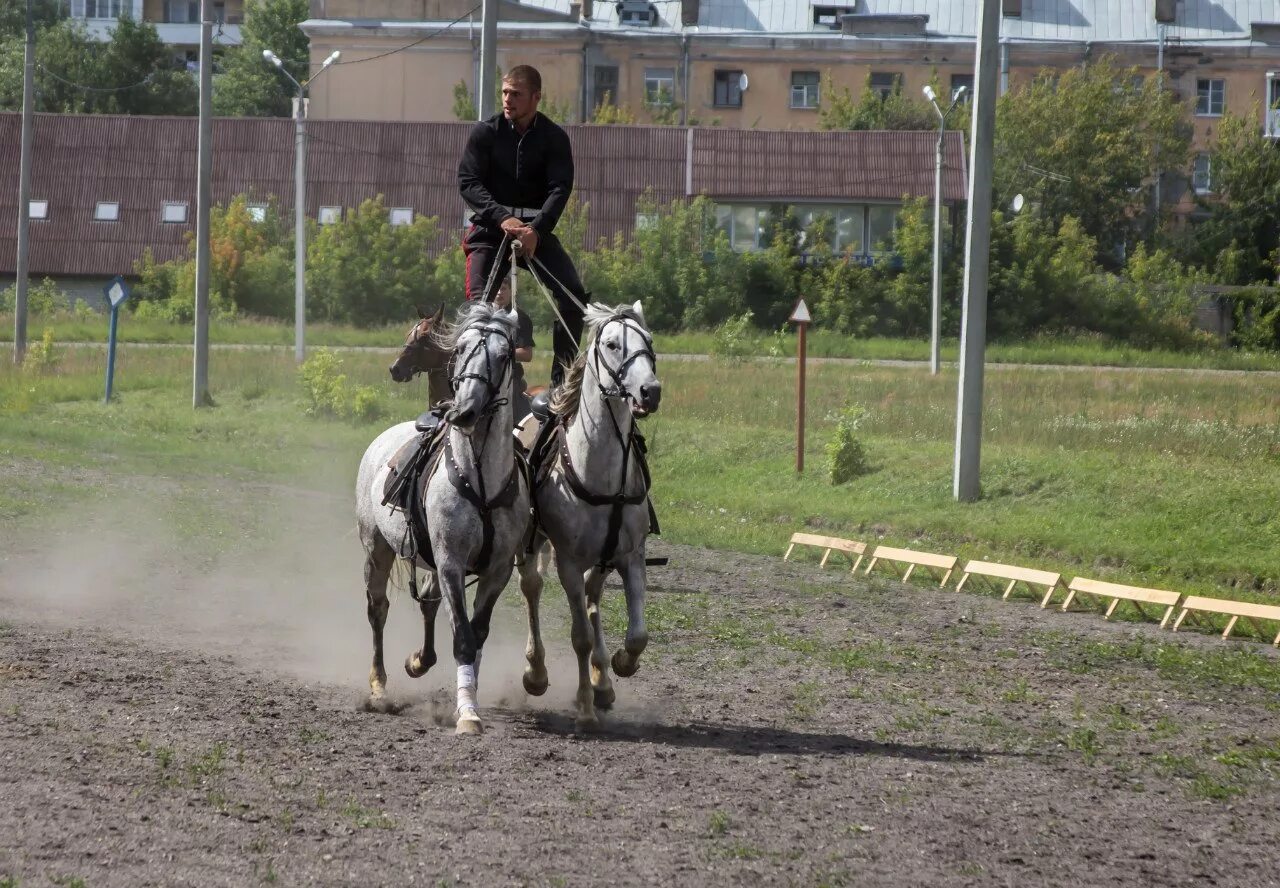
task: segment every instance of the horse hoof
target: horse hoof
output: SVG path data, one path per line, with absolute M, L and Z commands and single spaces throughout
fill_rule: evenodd
M 639 663 L 639 657 L 631 658 L 629 663 L 627 656 L 624 651 L 615 651 L 611 659 L 612 672 L 619 677 L 626 678 L 632 677 L 638 671 Z
M 406 657 L 405 664 L 405 670 L 409 677 L 414 678 L 418 678 L 425 674 L 433 664 L 433 660 L 425 663 L 419 654 L 412 654 Z
M 599 719 L 595 715 L 585 718 L 580 716 L 575 719 L 575 727 L 578 733 L 593 733 L 599 731 L 601 727 Z
M 481 720 L 477 717 L 472 716 L 458 719 L 455 730 L 455 735 L 479 735 L 483 734 L 483 725 Z
M 593 688 L 594 706 L 597 708 L 606 709 L 611 708 L 615 701 L 616 697 L 615 690 L 610 686 L 605 688 Z
M 532 696 L 541 696 L 546 693 L 549 687 L 549 680 L 545 677 L 540 680 L 536 680 L 532 675 L 531 672 L 526 670 L 522 677 L 522 681 L 525 691 Z

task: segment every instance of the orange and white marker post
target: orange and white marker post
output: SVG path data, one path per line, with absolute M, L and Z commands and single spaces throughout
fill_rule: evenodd
M 807 328 L 811 320 L 811 315 L 803 299 L 799 299 L 788 321 L 797 325 L 798 331 L 797 362 L 797 432 L 796 473 L 802 473 L 804 469 L 804 453 L 806 381 L 806 338 Z

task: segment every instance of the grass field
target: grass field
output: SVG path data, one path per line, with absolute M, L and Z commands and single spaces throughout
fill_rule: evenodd
M 1228 348 L 1194 351 L 1146 350 L 1096 339 L 1047 337 L 1026 342 L 989 344 L 987 358 L 993 363 L 1254 370 L 1280 371 L 1280 354 L 1243 352 Z M 929 360 L 929 342 L 922 340 L 853 337 L 814 329 L 808 336 L 808 353 L 815 357 L 835 357 L 868 360 Z M 295 333 L 291 323 L 254 320 L 215 320 L 210 327 L 210 341 L 221 344 L 293 346 Z M 309 346 L 398 346 L 410 326 L 407 318 L 403 324 L 371 329 L 311 323 L 305 331 Z M 48 328 L 57 342 L 106 342 L 107 322 L 104 316 L 81 317 L 70 315 L 31 318 L 28 336 L 35 342 Z M 126 316 L 121 319 L 119 335 L 122 342 L 189 344 L 192 340 L 192 326 Z M 692 331 L 660 336 L 660 348 L 666 354 L 707 354 L 715 351 L 715 333 Z M 760 333 L 743 346 L 752 354 L 795 356 L 795 335 L 773 336 Z M 13 316 L 0 313 L 0 342 L 13 342 Z M 942 361 L 958 361 L 958 342 L 944 339 L 941 348 Z M 536 333 L 538 342 L 551 342 L 551 333 L 547 328 Z
M 1280 380 L 1268 376 L 1090 371 L 1017 368 L 987 373 L 981 502 L 961 506 L 951 496 L 956 375 L 952 370 L 933 378 L 920 369 L 849 364 L 810 367 L 807 473 L 795 476 L 793 367 L 773 363 L 665 362 L 659 366 L 664 385 L 663 409 L 645 422 L 663 534 L 674 541 L 748 552 L 780 554 L 790 533 L 802 527 L 862 539 L 1193 593 L 1275 602 L 1280 572 Z M 0 368 L 0 517 L 7 528 L 59 521 L 83 498 L 108 496 L 140 477 L 160 475 L 213 483 L 219 478 L 287 482 L 346 496 L 363 448 L 382 427 L 417 414 L 425 397 L 425 384 L 395 385 L 387 378 L 384 354 L 345 353 L 343 370 L 353 382 L 376 386 L 383 418 L 361 424 L 305 416 L 291 356 L 287 351 L 215 352 L 209 373 L 217 408 L 192 411 L 189 351 L 123 348 L 120 352 L 116 378 L 117 403 L 102 405 L 103 352 L 96 349 L 63 349 L 59 364 L 43 373 L 16 371 L 7 360 Z M 853 403 L 869 410 L 862 433 L 872 471 L 839 488 L 826 481 L 823 450 L 841 408 Z M 208 546 L 228 538 L 201 528 L 230 527 L 253 518 L 185 505 L 175 511 Z M 546 365 L 536 365 L 529 378 L 542 378 Z

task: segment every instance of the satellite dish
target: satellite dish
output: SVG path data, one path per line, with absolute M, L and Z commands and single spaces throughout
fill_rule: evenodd
M 749 80 L 748 76 L 745 72 L 740 74 L 739 79 L 739 87 L 741 92 L 747 91 L 749 86 Z
M 1020 193 L 1013 198 L 1011 205 L 1011 209 L 1013 213 L 1018 214 L 1023 210 L 1026 202 L 1024 196 Z

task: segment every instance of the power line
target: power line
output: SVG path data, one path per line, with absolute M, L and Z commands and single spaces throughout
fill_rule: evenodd
M 423 43 L 448 31 L 464 20 L 469 18 L 480 9 L 482 5 L 478 4 L 446 25 L 427 35 L 411 43 L 393 50 L 376 55 L 364 58 L 335 62 L 334 67 L 364 63 L 386 57 L 407 50 Z
M 162 72 L 156 69 L 147 74 L 145 78 L 137 83 L 116 87 L 97 87 L 72 81 L 59 75 L 42 64 L 36 64 L 40 71 L 58 81 L 70 87 L 84 91 L 105 93 L 120 92 L 125 91 L 149 84 L 155 75 Z

